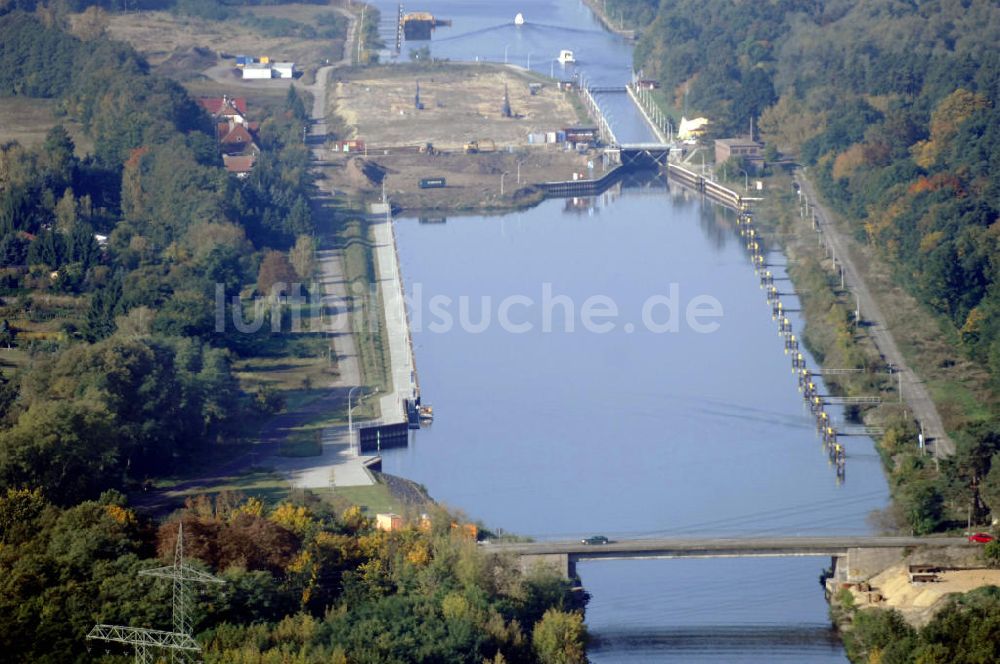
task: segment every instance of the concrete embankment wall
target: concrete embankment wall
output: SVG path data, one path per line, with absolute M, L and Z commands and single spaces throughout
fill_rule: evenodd
M 657 124 L 651 117 L 647 109 L 640 99 L 636 95 L 632 85 L 626 86 L 626 91 L 642 115 L 646 122 L 660 142 L 666 144 L 670 142 L 669 139 L 663 132 Z
M 667 167 L 668 175 L 682 183 L 703 193 L 706 197 L 735 210 L 740 210 L 743 206 L 743 199 L 738 193 L 688 169 L 674 163 L 669 163 Z
M 598 195 L 621 179 L 627 170 L 619 166 L 610 171 L 600 178 L 571 181 L 548 182 L 537 185 L 546 195 L 556 197 L 577 196 Z

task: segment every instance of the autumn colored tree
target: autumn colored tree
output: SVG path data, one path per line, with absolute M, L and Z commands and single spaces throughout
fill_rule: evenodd
M 257 283 L 257 292 L 263 295 L 274 296 L 286 294 L 290 291 L 292 284 L 298 282 L 298 275 L 284 252 L 272 250 L 266 252 L 259 268 Z
M 930 139 L 915 144 L 912 149 L 916 163 L 925 168 L 930 168 L 939 158 L 941 154 L 950 148 L 952 138 L 956 136 L 962 124 L 976 113 L 990 106 L 990 100 L 985 96 L 965 89 L 959 88 L 942 100 L 937 106 L 931 117 L 930 130 Z
M 296 243 L 289 252 L 290 261 L 294 268 L 300 280 L 308 280 L 312 278 L 315 267 L 316 255 L 316 242 L 314 237 L 310 235 L 301 235 L 296 238 Z

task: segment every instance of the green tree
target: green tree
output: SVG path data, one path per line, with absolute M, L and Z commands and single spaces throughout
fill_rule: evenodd
M 294 235 L 311 234 L 314 230 L 314 225 L 311 210 L 308 202 L 305 196 L 300 194 L 296 199 L 289 211 L 284 223 L 284 227 L 287 233 Z
M 907 489 L 908 490 L 900 497 L 905 507 L 907 519 L 915 535 L 925 535 L 935 532 L 941 523 L 943 510 L 943 499 L 937 487 L 930 483 L 925 482 Z
M 51 128 L 47 133 L 43 145 L 44 162 L 50 177 L 53 188 L 70 184 L 73 180 L 74 171 L 78 163 L 75 154 L 75 145 L 67 130 L 60 124 Z
M 208 348 L 203 351 L 203 365 L 198 374 L 199 389 L 204 396 L 201 405 L 201 419 L 207 436 L 227 431 L 229 424 L 236 421 L 240 410 L 240 390 L 238 381 L 233 374 L 227 353 L 223 349 Z
M 285 102 L 285 110 L 295 119 L 303 123 L 308 122 L 309 116 L 302 99 L 294 85 L 289 85 L 288 91 Z
M 851 630 L 845 633 L 844 639 L 848 657 L 855 662 L 869 661 L 902 662 L 906 660 L 885 658 L 887 651 L 893 650 L 897 651 L 910 649 L 914 646 L 915 632 L 907 623 L 898 611 L 875 608 L 854 612 Z
M 51 500 L 62 503 L 71 503 L 86 497 L 94 497 L 107 487 L 120 485 L 122 477 L 118 434 L 114 429 L 112 415 L 96 403 L 55 401 L 32 405 L 17 421 L 13 428 L 0 435 L 0 480 L 7 488 L 40 487 Z
M 733 120 L 737 125 L 745 124 L 749 135 L 749 123 L 751 119 L 755 120 L 759 118 L 763 111 L 775 103 L 777 99 L 771 75 L 761 67 L 755 67 L 742 77 L 738 89 L 734 94 L 733 107 L 739 110 Z
M 991 458 L 989 471 L 983 480 L 980 489 L 980 494 L 984 502 L 995 516 L 1000 516 L 1000 451 Z
M 0 344 L 9 349 L 13 346 L 15 338 L 15 332 L 7 319 L 0 320 Z
M 984 546 L 983 551 L 983 558 L 989 566 L 995 568 L 1000 567 L 1000 540 L 995 539 Z
M 116 318 L 125 313 L 125 304 L 123 300 L 123 280 L 120 274 L 113 277 L 104 287 L 97 290 L 92 294 L 84 325 L 84 334 L 89 341 L 96 341 L 105 338 L 113 334 L 116 328 Z
M 578 613 L 549 609 L 535 626 L 532 635 L 532 642 L 539 661 L 543 664 L 578 664 L 586 661 L 585 647 L 586 639 L 586 630 L 583 623 L 583 617 Z

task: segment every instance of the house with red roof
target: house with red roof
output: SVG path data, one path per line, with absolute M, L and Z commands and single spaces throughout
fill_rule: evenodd
M 224 166 L 229 173 L 240 179 L 246 178 L 251 172 L 256 161 L 256 155 L 252 154 L 240 155 L 227 155 L 223 155 Z
M 227 134 L 220 141 L 221 149 L 224 154 L 239 154 L 248 153 L 259 154 L 260 150 L 256 144 L 253 137 L 245 126 L 237 124 L 231 127 Z
M 199 98 L 198 103 L 215 119 L 215 132 L 227 171 L 240 178 L 246 177 L 252 169 L 261 151 L 256 141 L 256 134 L 260 123 L 247 121 L 247 103 L 245 98 L 224 96 Z
M 231 97 L 224 95 L 223 97 L 215 98 L 204 97 L 197 100 L 199 104 L 211 115 L 216 118 L 222 118 L 231 119 L 241 124 L 246 123 L 247 109 L 247 103 L 245 98 L 239 97 Z

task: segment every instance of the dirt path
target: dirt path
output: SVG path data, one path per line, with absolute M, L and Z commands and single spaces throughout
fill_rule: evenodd
M 953 441 L 947 436 L 939 413 L 922 379 L 912 371 L 899 349 L 893 337 L 891 329 L 877 302 L 856 268 L 852 249 L 853 241 L 843 235 L 836 224 L 832 222 L 833 217 L 817 196 L 811 183 L 799 169 L 795 175 L 795 180 L 816 210 L 818 222 L 823 230 L 826 240 L 833 249 L 844 270 L 844 279 L 846 287 L 858 295 L 862 319 L 870 324 L 867 329 L 877 347 L 886 360 L 902 372 L 901 379 L 903 398 L 909 406 L 914 418 L 922 425 L 926 441 L 936 457 L 941 458 L 954 454 L 955 449 Z

